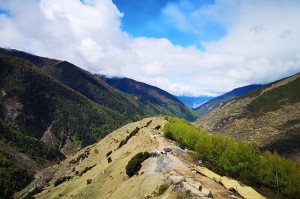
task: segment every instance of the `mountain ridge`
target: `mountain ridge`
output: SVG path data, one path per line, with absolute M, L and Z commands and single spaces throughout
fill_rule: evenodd
M 228 92 L 209 101 L 194 109 L 195 110 L 203 116 L 209 113 L 217 108 L 222 106 L 229 101 L 246 94 L 250 92 L 251 90 L 259 88 L 263 85 L 259 84 L 252 84 L 250 85 L 245 86 L 237 88 L 236 88 Z
M 15 50 L 0 49 L 0 143 L 7 143 L 9 146 L 0 149 L 3 155 L 0 160 L 0 165 L 5 163 L 6 159 L 11 158 L 11 161 L 21 155 L 27 158 L 31 164 L 22 164 L 16 160 L 17 165 L 11 164 L 11 168 L 2 168 L 0 175 L 10 174 L 15 175 L 9 170 L 17 167 L 21 169 L 26 169 L 33 174 L 43 168 L 45 168 L 41 165 L 50 165 L 65 158 L 65 155 L 69 156 L 78 150 L 82 147 L 95 143 L 117 128 L 129 122 L 136 121 L 142 118 L 167 113 L 164 109 L 158 105 L 148 101 L 148 105 L 155 107 L 155 112 L 145 104 L 137 100 L 134 96 L 127 94 L 112 87 L 102 80 L 90 73 L 68 62 L 36 56 L 31 54 Z M 0 186 L 9 193 L 17 190 L 10 190 L 14 188 L 6 182 L 0 181 Z M 16 183 L 17 178 L 12 178 L 11 183 Z M 184 115 L 184 116 L 192 115 L 192 111 Z M 189 110 L 182 104 L 180 104 L 183 108 Z M 173 114 L 181 113 L 180 107 L 178 112 Z M 30 169 L 31 165 L 37 169 Z M 7 151 L 9 155 L 5 155 Z
M 258 143 L 261 148 L 273 151 L 276 150 L 281 154 L 285 155 L 290 158 L 297 160 L 300 156 L 299 140 L 300 120 L 300 74 L 298 73 L 294 75 L 271 83 L 252 91 L 245 95 L 231 101 L 219 108 L 199 119 L 194 124 L 211 132 L 226 134 L 234 137 L 239 140 L 248 141 L 254 141 Z

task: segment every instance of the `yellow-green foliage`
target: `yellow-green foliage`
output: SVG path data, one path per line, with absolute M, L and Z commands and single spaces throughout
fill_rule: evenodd
M 261 185 L 269 187 L 290 198 L 300 198 L 300 170 L 295 163 L 280 156 L 277 152 L 273 153 L 266 151 L 262 153 L 256 144 L 254 143 L 237 142 L 233 139 L 223 135 L 217 135 L 209 134 L 202 130 L 196 128 L 184 120 L 179 119 L 167 116 L 166 119 L 170 122 L 165 125 L 163 130 L 167 138 L 177 141 L 181 146 L 185 146 L 195 151 L 197 158 L 202 159 L 207 166 L 227 175 L 238 178 L 243 181 L 252 185 L 261 186 Z

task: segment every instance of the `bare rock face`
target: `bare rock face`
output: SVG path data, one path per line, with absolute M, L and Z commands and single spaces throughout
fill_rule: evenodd
M 18 116 L 22 113 L 23 105 L 19 100 L 17 97 L 11 97 L 9 98 L 5 98 L 3 101 L 3 113 L 6 120 L 14 121 Z M 2 91 L 3 96 L 4 95 L 3 92 L 5 91 Z
M 52 129 L 52 125 L 50 125 L 46 131 L 44 133 L 41 139 L 44 142 L 48 144 L 55 145 L 59 142 L 57 138 L 51 130 Z

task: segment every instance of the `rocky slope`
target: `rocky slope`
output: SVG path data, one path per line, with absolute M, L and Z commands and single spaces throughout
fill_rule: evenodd
M 167 121 L 161 118 L 148 118 L 141 121 L 129 124 L 113 132 L 97 143 L 81 150 L 58 164 L 48 168 L 36 176 L 37 178 L 33 183 L 24 190 L 16 195 L 17 199 L 23 196 L 35 187 L 43 187 L 38 191 L 37 198 L 118 198 L 150 198 L 148 197 L 159 198 L 173 199 L 183 196 L 186 198 L 209 198 L 213 196 L 215 199 L 222 198 L 238 198 L 218 183 L 202 175 L 196 173 L 193 169 L 196 166 L 189 155 L 183 155 L 179 153 L 181 151 L 174 143 L 167 140 L 162 136 L 162 128 Z M 178 152 L 173 152 L 157 157 L 151 157 L 143 162 L 141 170 L 135 175 L 130 178 L 126 175 L 126 166 L 129 160 L 137 153 L 146 151 L 151 152 L 156 150 L 161 151 L 166 147 L 174 146 Z M 126 138 L 135 128 L 139 129 L 138 133 L 130 138 L 127 143 L 120 147 L 120 142 Z M 58 179 L 66 179 L 59 182 Z
M 251 90 L 256 89 L 262 86 L 263 85 L 258 85 L 255 84 L 246 86 L 238 88 L 237 88 L 231 91 L 213 99 L 194 109 L 201 115 L 206 115 L 216 109 L 222 106 L 228 102 L 229 101 L 234 99 L 238 97 L 246 94 L 250 92 Z
M 195 123 L 196 125 L 210 131 L 211 132 L 227 134 L 234 137 L 239 140 L 250 141 L 255 141 L 261 147 L 272 151 L 276 149 L 280 153 L 294 159 L 299 159 L 300 155 L 300 74 L 299 73 L 290 77 L 271 83 L 253 91 L 246 95 L 231 101 L 207 115 L 199 119 Z

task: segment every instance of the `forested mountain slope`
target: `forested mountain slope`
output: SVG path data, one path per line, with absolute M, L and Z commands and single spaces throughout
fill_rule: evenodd
M 198 114 L 174 96 L 167 92 L 159 88 L 128 78 L 111 78 L 101 75 L 96 76 L 100 78 L 113 87 L 125 93 L 129 94 L 133 96 L 141 103 L 147 107 L 153 112 L 158 114 L 169 115 L 175 115 L 178 117 L 184 118 L 190 121 L 197 120 Z

